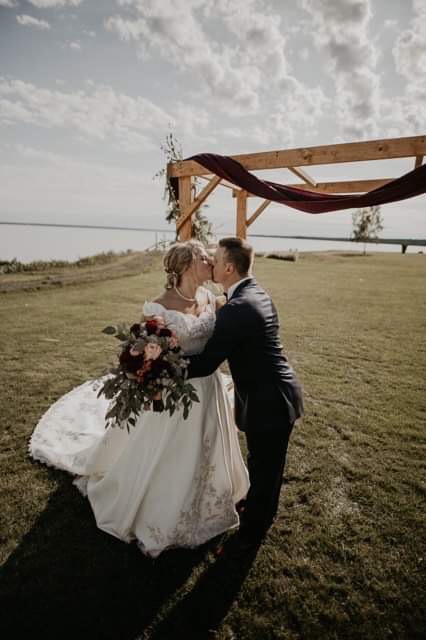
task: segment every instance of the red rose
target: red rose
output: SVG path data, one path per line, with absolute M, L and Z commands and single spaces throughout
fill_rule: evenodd
M 125 371 L 134 373 L 143 366 L 144 360 L 143 355 L 135 356 L 130 355 L 130 348 L 128 347 L 120 354 L 119 359 L 120 364 Z
M 148 335 L 154 334 L 157 332 L 158 326 L 157 321 L 155 320 L 147 320 L 145 324 Z
M 131 333 L 137 338 L 140 336 L 141 329 L 141 325 L 138 323 L 134 323 L 130 328 Z

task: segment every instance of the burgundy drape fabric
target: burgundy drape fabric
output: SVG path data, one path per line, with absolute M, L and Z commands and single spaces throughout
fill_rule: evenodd
M 339 195 L 313 192 L 259 179 L 244 168 L 240 163 L 228 156 L 206 153 L 195 155 L 186 159 L 195 161 L 205 167 L 209 172 L 217 175 L 240 188 L 262 198 L 285 205 L 301 211 L 314 214 L 335 211 L 357 207 L 365 207 L 393 202 L 409 198 L 426 193 L 426 165 L 421 166 L 388 183 L 383 186 L 360 195 Z M 178 197 L 178 178 L 172 178 L 171 183 L 177 197 Z

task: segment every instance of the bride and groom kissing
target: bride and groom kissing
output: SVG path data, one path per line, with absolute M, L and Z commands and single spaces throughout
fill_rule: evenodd
M 123 429 L 104 427 L 108 401 L 97 397 L 96 385 L 89 381 L 72 390 L 52 405 L 37 424 L 30 441 L 30 455 L 35 459 L 72 473 L 75 477 L 74 483 L 89 499 L 98 528 L 127 542 L 135 541 L 144 554 L 155 557 L 168 548 L 179 547 L 194 548 L 229 530 L 236 530 L 231 548 L 236 555 L 244 554 L 259 545 L 276 516 L 289 438 L 295 422 L 303 413 L 302 390 L 280 344 L 278 316 L 272 300 L 252 276 L 254 251 L 247 242 L 238 238 L 224 238 L 219 241 L 213 262 L 202 244 L 192 240 L 173 244 L 164 257 L 166 281 L 164 294 L 143 306 L 144 317 L 161 316 L 176 335 L 189 363 L 188 374 L 199 398 L 185 421 L 179 410 L 170 416 L 164 412 L 142 412 L 130 434 Z M 227 359 L 234 385 L 234 412 L 219 366 Z M 225 305 L 202 285 L 209 280 L 222 284 L 227 298 Z M 240 449 L 237 429 L 245 434 L 248 452 L 246 468 Z

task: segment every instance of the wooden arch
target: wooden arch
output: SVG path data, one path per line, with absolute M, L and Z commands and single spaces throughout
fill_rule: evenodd
M 382 186 L 394 178 L 388 178 L 365 180 L 351 180 L 328 182 L 316 182 L 302 167 L 309 167 L 319 165 L 401 158 L 414 158 L 414 167 L 420 166 L 426 153 L 426 136 L 407 137 L 348 143 L 237 155 L 231 156 L 249 171 L 279 169 L 286 168 L 304 182 L 288 185 L 312 191 L 337 194 L 363 193 Z M 217 176 L 212 175 L 200 164 L 190 160 L 170 163 L 167 168 L 168 177 L 179 178 L 179 202 L 180 216 L 176 224 L 177 236 L 182 240 L 190 239 L 192 234 L 192 216 L 218 185 L 232 189 L 232 194 L 236 201 L 236 236 L 246 238 L 248 227 L 257 219 L 270 203 L 267 199 L 248 217 L 247 212 L 247 201 L 251 194 L 228 183 Z M 199 194 L 194 197 L 193 180 L 195 176 L 207 180 L 207 184 Z

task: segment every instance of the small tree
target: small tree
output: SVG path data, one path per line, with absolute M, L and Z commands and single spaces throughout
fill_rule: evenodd
M 353 213 L 352 217 L 353 225 L 353 238 L 355 241 L 364 243 L 364 249 L 363 254 L 366 255 L 366 245 L 367 241 L 376 239 L 378 238 L 378 234 L 383 228 L 383 221 L 381 213 L 380 206 L 377 205 L 359 209 Z
M 175 193 L 168 177 L 166 168 L 163 168 L 155 174 L 154 178 L 165 177 L 165 186 L 163 199 L 167 201 L 166 219 L 169 224 L 175 224 L 180 215 L 179 202 L 176 200 Z M 204 205 L 198 208 L 192 218 L 192 236 L 206 245 L 210 243 L 213 237 L 212 230 L 212 226 L 207 217 L 203 215 L 201 210 L 208 207 L 208 205 Z M 179 161 L 183 159 L 182 147 L 178 140 L 174 137 L 171 131 L 166 137 L 166 141 L 160 147 L 166 158 L 167 163 Z M 194 198 L 195 198 L 199 182 L 196 176 L 193 181 Z

